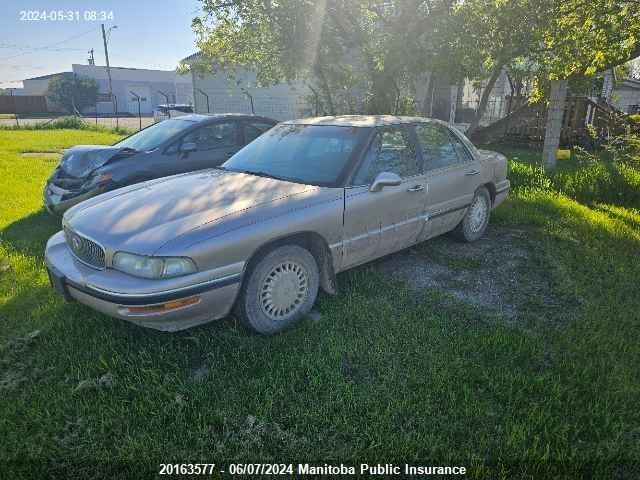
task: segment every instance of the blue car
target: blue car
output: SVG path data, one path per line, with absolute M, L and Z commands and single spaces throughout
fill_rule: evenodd
M 237 114 L 199 115 L 193 114 L 170 119 L 152 125 L 110 146 L 98 145 L 82 145 L 73 147 L 65 152 L 60 163 L 46 183 L 43 194 L 45 207 L 50 213 L 59 215 L 72 206 L 86 199 L 114 189 L 152 179 L 219 166 L 240 149 L 276 124 L 276 120 L 260 116 Z

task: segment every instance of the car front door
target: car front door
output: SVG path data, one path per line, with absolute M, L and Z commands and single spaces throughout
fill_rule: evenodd
M 482 179 L 480 162 L 474 157 L 462 143 L 446 126 L 436 123 L 424 123 L 416 126 L 416 132 L 419 148 L 422 154 L 428 187 L 425 227 L 419 237 L 420 241 L 442 234 L 455 228 L 462 219 L 473 198 L 475 190 L 480 186 Z
M 415 242 L 422 228 L 426 198 L 426 180 L 423 173 L 421 158 L 415 147 L 412 129 L 404 126 L 380 128 L 376 134 L 351 182 L 352 186 L 345 189 L 343 268 L 350 267 L 407 247 Z M 401 179 L 400 185 L 385 187 L 378 191 L 371 191 L 370 187 L 376 177 L 383 172 L 396 173 Z
M 188 133 L 182 138 L 177 147 L 177 157 L 176 161 L 181 171 L 191 171 L 216 167 L 223 163 L 241 148 L 239 125 L 237 121 L 222 121 L 199 127 Z

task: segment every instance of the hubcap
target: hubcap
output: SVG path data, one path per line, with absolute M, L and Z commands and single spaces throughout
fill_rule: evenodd
M 302 266 L 295 262 L 287 261 L 273 268 L 270 273 L 266 276 L 259 294 L 259 299 L 262 310 L 268 317 L 274 320 L 280 320 L 294 314 L 302 305 L 307 294 L 308 284 L 306 272 Z
M 471 206 L 469 210 L 469 227 L 474 233 L 480 231 L 484 225 L 487 215 L 487 207 L 486 200 L 481 196 L 477 196 Z

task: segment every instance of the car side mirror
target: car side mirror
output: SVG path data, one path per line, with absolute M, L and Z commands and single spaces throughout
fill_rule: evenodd
M 197 150 L 197 145 L 193 142 L 186 142 L 184 143 L 183 143 L 180 149 L 181 152 L 185 153 L 192 152 Z
M 381 190 L 385 187 L 397 186 L 401 184 L 401 180 L 400 176 L 394 173 L 390 172 L 380 172 L 375 178 L 369 189 L 371 193 L 372 192 L 377 192 Z

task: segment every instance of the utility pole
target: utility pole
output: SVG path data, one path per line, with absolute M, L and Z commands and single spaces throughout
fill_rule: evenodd
M 91 65 L 95 65 L 94 53 L 94 49 L 93 48 L 87 52 L 91 55 L 90 56 L 88 60 L 88 64 Z
M 109 96 L 113 105 L 113 100 L 112 81 L 110 69 L 109 58 L 108 54 L 107 41 L 104 24 L 101 24 L 101 27 L 104 47 L 106 64 L 106 69 L 108 78 Z M 114 114 L 117 113 L 114 105 Z

